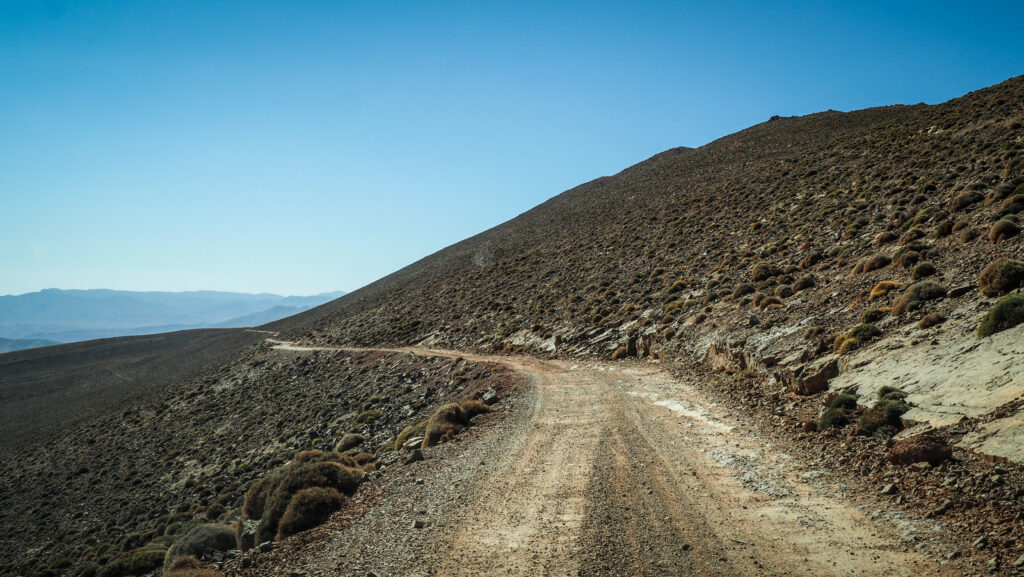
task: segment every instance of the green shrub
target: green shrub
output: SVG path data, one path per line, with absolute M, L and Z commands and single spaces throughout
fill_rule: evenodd
M 162 567 L 166 553 L 165 549 L 153 549 L 143 548 L 124 553 L 118 556 L 97 572 L 97 577 L 118 577 L 139 576 Z
M 163 563 L 164 571 L 168 571 L 171 566 L 177 558 L 189 556 L 200 558 L 208 552 L 220 551 L 221 552 L 236 548 L 236 539 L 233 529 L 227 525 L 211 523 L 198 525 L 190 529 L 173 544 L 167 551 Z
M 1000 205 L 998 213 L 999 216 L 1003 216 L 1012 215 L 1024 211 L 1024 194 L 1015 194 L 1008 198 Z
M 824 430 L 828 428 L 841 428 L 849 423 L 849 419 L 846 413 L 839 409 L 834 408 L 826 411 L 822 414 L 819 420 L 818 427 L 819 430 Z
M 890 314 L 894 316 L 902 315 L 905 312 L 917 309 L 926 301 L 944 298 L 946 294 L 946 289 L 934 281 L 925 280 L 914 284 L 907 288 L 894 302 Z
M 1024 322 L 1024 294 L 1016 293 L 1003 297 L 983 318 L 977 330 L 978 337 L 986 337 L 1014 327 Z
M 989 297 L 998 297 L 1024 285 L 1024 261 L 1007 258 L 1000 258 L 987 265 L 979 275 L 979 287 L 982 294 Z
M 897 399 L 903 399 L 907 395 L 902 390 L 896 387 L 885 385 L 878 390 L 876 394 L 878 400 Z
M 888 314 L 887 310 L 877 308 L 874 308 L 863 311 L 860 322 L 863 324 L 868 323 L 875 323 L 885 318 Z
M 356 423 L 361 424 L 367 424 L 371 423 L 380 417 L 383 414 L 379 411 L 375 410 L 367 410 L 358 415 L 356 419 Z
M 883 427 L 891 427 L 901 431 L 903 427 L 901 416 L 909 410 L 909 406 L 900 400 L 892 399 L 880 400 L 860 417 L 858 425 L 867 432 L 872 433 Z
M 857 405 L 858 396 L 853 394 L 843 393 L 834 398 L 828 405 L 828 409 L 842 409 L 851 411 L 856 409 Z
M 102 566 L 98 564 L 93 563 L 85 566 L 81 568 L 77 574 L 78 577 L 95 577 Z

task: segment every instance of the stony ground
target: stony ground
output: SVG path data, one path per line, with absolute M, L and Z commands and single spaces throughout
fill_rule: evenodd
M 950 529 L 943 520 L 880 506 L 873 493 L 854 479 L 844 483 L 821 469 L 822 462 L 784 442 L 766 441 L 754 421 L 705 389 L 700 378 L 678 378 L 656 364 L 547 361 L 518 357 L 469 357 L 473 360 L 505 363 L 529 380 L 530 386 L 499 403 L 500 409 L 454 443 L 426 450 L 426 461 L 382 467 L 377 480 L 361 495 L 361 505 L 335 516 L 328 524 L 286 542 L 270 553 L 255 553 L 224 565 L 229 574 L 254 575 L 668 575 L 964 575 L 984 570 L 975 560 L 948 557 Z

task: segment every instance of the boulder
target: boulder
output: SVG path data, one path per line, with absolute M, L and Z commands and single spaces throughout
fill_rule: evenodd
M 838 360 L 833 357 L 799 365 L 794 368 L 785 368 L 778 375 L 778 379 L 791 391 L 800 395 L 812 395 L 827 389 L 829 381 L 839 375 L 840 371 Z

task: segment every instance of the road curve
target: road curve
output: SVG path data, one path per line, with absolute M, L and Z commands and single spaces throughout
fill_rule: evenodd
M 289 569 L 318 574 L 397 576 L 458 575 L 758 575 L 958 575 L 913 550 L 911 541 L 938 529 L 934 524 L 889 513 L 869 516 L 838 488 L 818 481 L 820 473 L 747 431 L 741 419 L 706 399 L 696 380 L 681 383 L 653 364 L 579 363 L 406 348 L 392 351 L 434 356 L 456 356 L 506 365 L 525 376 L 531 387 L 470 442 L 432 448 L 426 461 L 408 466 L 401 474 L 382 477 L 380 505 L 289 562 Z M 274 340 L 273 346 L 283 351 L 344 350 L 330 347 L 305 347 Z M 423 529 L 411 528 L 416 520 L 423 521 Z

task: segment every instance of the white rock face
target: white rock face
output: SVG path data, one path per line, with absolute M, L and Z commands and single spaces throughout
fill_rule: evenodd
M 858 354 L 850 361 L 851 368 L 829 383 L 834 390 L 853 388 L 864 399 L 874 398 L 879 388 L 886 385 L 895 386 L 908 393 L 907 399 L 913 406 L 903 419 L 939 426 L 953 425 L 964 418 L 980 417 L 992 413 L 996 408 L 1024 397 L 1024 325 L 979 340 L 973 332 L 981 315 L 971 314 L 934 335 L 938 343 L 929 337 L 931 333 L 912 331 L 910 335 L 922 341 L 888 352 L 877 349 Z M 1024 415 L 1017 413 L 984 425 L 980 431 L 965 438 L 961 445 L 979 452 L 1024 463 Z

